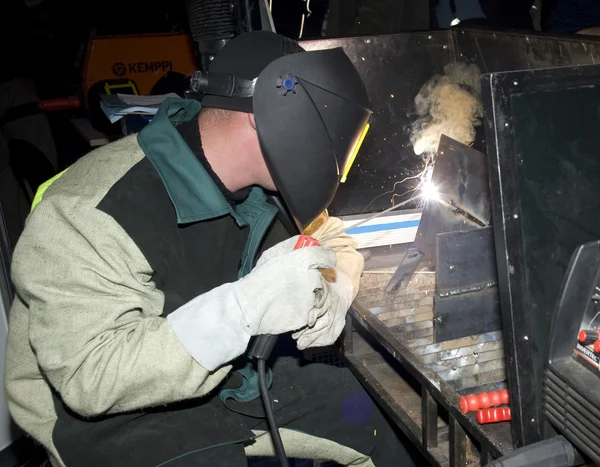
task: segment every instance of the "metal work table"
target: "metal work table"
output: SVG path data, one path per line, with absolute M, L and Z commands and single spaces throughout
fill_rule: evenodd
M 491 460 L 505 454 L 513 448 L 510 422 L 482 425 L 477 422 L 474 413 L 463 415 L 458 406 L 459 395 L 506 388 L 506 376 L 501 332 L 486 333 L 435 344 L 433 340 L 433 294 L 435 286 L 435 274 L 427 272 L 417 273 L 405 289 L 390 295 L 383 290 L 393 274 L 385 270 L 369 270 L 363 276 L 360 293 L 351 310 L 343 344 L 346 363 L 360 381 L 431 464 L 437 466 L 469 466 L 484 465 Z

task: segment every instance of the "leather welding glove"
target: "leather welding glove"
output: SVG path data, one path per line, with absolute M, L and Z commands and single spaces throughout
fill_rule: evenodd
M 336 255 L 337 262 L 336 271 L 336 282 L 327 284 L 330 289 L 329 300 L 326 306 L 328 311 L 320 316 L 314 326 L 309 325 L 293 334 L 294 339 L 296 339 L 298 348 L 302 350 L 312 347 L 321 347 L 332 345 L 337 339 L 344 328 L 346 315 L 352 303 L 359 291 L 361 277 L 364 267 L 364 258 L 356 249 L 357 243 L 350 235 L 343 233 L 323 242 L 322 246 L 333 249 Z M 311 236 L 320 242 L 324 238 L 343 229 L 345 224 L 337 217 L 329 217 L 325 211 L 315 222 L 312 226 Z
M 364 258 L 356 249 L 357 243 L 349 234 L 342 233 L 324 242 L 321 246 L 332 249 L 335 253 L 336 257 L 336 269 L 345 273 L 350 279 L 352 284 L 353 300 L 359 293 L 360 281 L 364 268 Z M 339 218 L 333 217 L 329 217 L 325 212 L 322 217 L 323 221 L 319 223 L 316 229 L 308 234 L 312 237 L 319 241 L 324 238 L 344 228 L 344 224 Z M 294 248 L 299 236 L 293 238 L 286 240 L 266 251 L 261 257 L 257 263 L 258 268 L 262 262 L 290 251 Z
M 322 247 L 308 247 L 298 250 L 292 250 L 299 237 L 295 237 L 266 251 L 252 272 L 236 282 L 224 284 L 195 298 L 166 317 L 173 331 L 191 356 L 202 366 L 212 371 L 243 354 L 252 336 L 267 334 L 275 335 L 315 325 L 318 318 L 327 311 L 329 288 L 317 268 L 333 268 L 336 263 L 335 253 L 330 249 Z
M 327 303 L 323 306 L 328 310 L 318 318 L 313 326 L 309 325 L 291 335 L 296 340 L 298 349 L 302 350 L 313 347 L 324 347 L 334 344 L 343 330 L 346 322 L 346 314 L 351 305 L 354 298 L 353 285 L 349 276 L 337 268 L 336 273 L 336 282 L 332 283 L 326 283 L 326 287 L 330 289 L 327 295 Z
M 336 267 L 351 279 L 354 300 L 359 292 L 360 281 L 364 268 L 364 258 L 356 249 L 357 243 L 349 234 L 342 233 L 323 243 L 322 246 L 333 249 L 336 255 L 337 263 Z M 344 228 L 344 224 L 339 218 L 333 217 L 327 217 L 326 221 L 310 235 L 318 241 Z

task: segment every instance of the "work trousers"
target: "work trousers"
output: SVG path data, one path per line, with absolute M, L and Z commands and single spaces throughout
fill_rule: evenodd
M 408 440 L 395 429 L 348 369 L 303 361 L 294 357 L 280 357 L 272 365 L 273 383 L 269 393 L 272 400 L 278 425 L 282 433 L 288 457 L 300 459 L 315 459 L 360 467 L 408 467 L 425 465 Z M 243 467 L 248 465 L 248 456 L 265 456 L 274 453 L 261 398 L 249 402 L 221 401 L 217 392 L 200 400 L 185 403 L 180 407 L 171 407 L 154 416 L 147 412 L 107 429 L 106 435 L 93 440 L 83 433 L 73 433 L 72 442 L 58 447 L 67 467 L 93 466 L 134 467 Z

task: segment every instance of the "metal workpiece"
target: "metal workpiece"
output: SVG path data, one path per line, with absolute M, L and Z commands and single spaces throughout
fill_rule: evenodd
M 502 327 L 493 231 L 491 227 L 445 233 L 436 236 L 436 290 L 434 300 L 434 333 L 436 342 L 500 330 Z
M 385 291 L 389 293 L 399 289 L 405 288 L 408 284 L 415 271 L 421 262 L 424 256 L 423 252 L 413 246 L 409 246 L 406 251 L 400 263 L 390 281 L 385 287 Z
M 449 137 L 442 135 L 433 167 L 431 182 L 437 191 L 439 201 L 433 199 L 426 203 L 421 218 L 415 241 L 416 247 L 424 253 L 423 261 L 431 263 L 435 262 L 436 235 L 443 233 L 470 230 L 484 227 L 490 224 L 490 210 L 489 179 L 487 169 L 488 161 L 484 154 Z
M 388 299 L 382 305 L 404 301 L 413 297 L 421 281 L 415 273 L 418 267 L 430 267 L 436 271 L 431 286 L 435 291 L 431 300 L 432 310 L 422 309 L 414 315 L 403 310 L 394 310 L 393 325 L 420 322 L 432 316 L 433 342 L 441 342 L 502 329 L 493 231 L 491 227 L 480 227 L 489 223 L 490 214 L 487 170 L 480 165 L 486 160 L 481 154 L 448 138 L 443 138 L 440 151 L 444 163 L 437 162 L 433 174 L 439 173 L 436 186 L 442 186 L 443 176 L 448 180 L 446 187 L 439 190 L 449 201 L 451 207 L 431 201 L 422 216 L 416 243 L 420 248 L 408 246 L 397 269 L 384 289 L 387 294 L 403 290 L 399 297 Z M 433 263 L 420 264 L 429 255 L 420 250 L 431 251 L 434 251 Z M 452 206 L 462 202 L 460 212 L 452 211 Z M 384 313 L 379 305 L 375 309 L 374 314 Z M 406 289 L 409 283 L 414 285 L 410 293 Z M 470 222 L 477 216 L 477 223 Z M 463 216 L 468 209 L 468 217 Z
M 435 274 L 417 271 L 405 288 L 392 295 L 383 291 L 392 273 L 363 274 L 359 295 L 350 313 L 349 324 L 345 333 L 345 355 L 348 366 L 432 465 L 445 466 L 480 465 L 480 461 L 499 457 L 513 449 L 510 422 L 480 426 L 473 413 L 463 414 L 458 406 L 460 396 L 475 392 L 496 390 L 506 388 L 506 374 L 501 330 L 435 343 L 434 336 L 433 310 L 435 290 Z
M 489 179 L 487 169 L 487 157 L 482 153 L 449 137 L 442 135 L 433 167 L 430 182 L 436 192 L 432 199 L 426 199 L 413 246 L 409 246 L 396 271 L 384 289 L 389 293 L 405 287 L 415 270 L 420 266 L 436 269 L 439 257 L 436 238 L 439 234 L 472 230 L 487 227 L 490 223 L 490 210 Z M 482 255 L 494 257 L 494 242 L 480 242 L 476 246 L 487 249 Z M 446 244 L 442 244 L 442 261 L 447 255 Z M 463 284 L 470 287 L 475 285 L 471 280 Z M 478 268 L 472 267 L 473 272 L 477 274 Z M 439 337 L 445 337 L 443 331 Z
M 441 198 L 460 209 L 459 215 L 466 218 L 478 226 L 486 226 L 490 224 L 491 218 L 488 175 L 488 159 L 485 154 L 470 147 L 456 141 L 442 134 L 440 141 L 433 171 L 432 180 Z

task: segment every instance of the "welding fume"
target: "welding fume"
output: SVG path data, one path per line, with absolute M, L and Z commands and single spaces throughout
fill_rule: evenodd
M 435 161 L 441 136 L 445 135 L 465 145 L 472 145 L 475 140 L 477 127 L 481 125 L 484 110 L 481 101 L 480 69 L 474 64 L 467 64 L 459 62 L 454 62 L 445 66 L 443 73 L 432 76 L 421 88 L 414 100 L 414 112 L 416 118 L 409 128 L 409 139 L 416 155 L 421 156 L 423 163 L 416 170 L 417 174 L 394 183 L 392 189 L 379 195 L 367 205 L 367 209 L 377 198 L 392 193 L 392 206 L 351 225 L 339 229 L 328 236 L 326 240 L 368 223 L 391 212 L 415 203 L 420 207 L 431 201 L 435 201 L 453 209 L 452 201 L 445 198 L 442 187 L 436 186 L 432 180 Z M 394 202 L 396 188 L 413 179 L 418 181 L 413 195 L 407 199 L 398 203 Z
M 474 64 L 467 64 L 460 62 L 454 62 L 445 66 L 442 74 L 436 74 L 423 85 L 414 100 L 414 108 L 417 119 L 410 126 L 410 139 L 415 153 L 423 158 L 424 166 L 419 177 L 418 194 L 425 200 L 444 200 L 439 187 L 434 186 L 432 180 L 434 164 L 441 136 L 445 135 L 459 142 L 471 146 L 475 140 L 477 127 L 481 125 L 481 119 L 483 115 L 483 107 L 481 101 L 480 69 Z
M 465 64 L 458 61 L 445 66 L 443 74 L 433 76 L 428 82 L 424 84 L 414 101 L 417 120 L 412 124 L 410 136 L 410 140 L 417 155 L 428 156 L 436 152 L 442 134 L 466 145 L 470 145 L 474 142 L 476 134 L 476 127 L 480 125 L 483 112 L 481 101 L 480 70 L 475 64 Z

